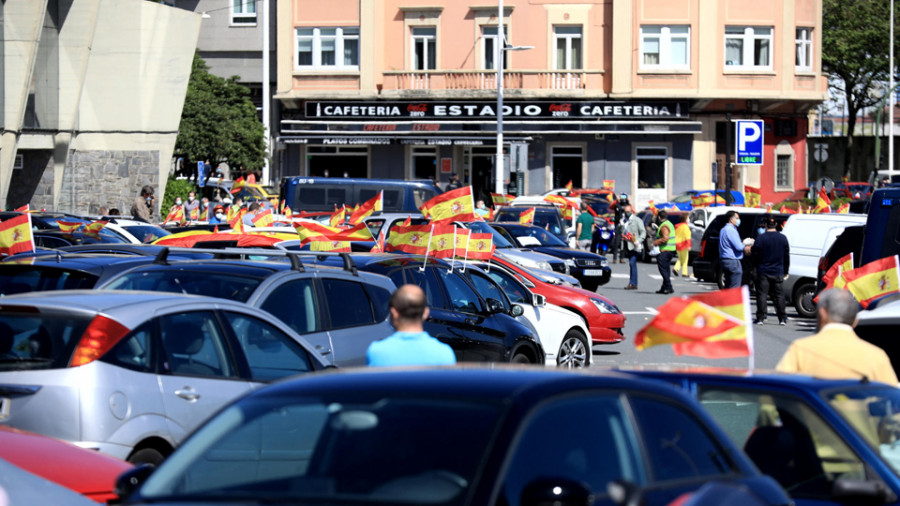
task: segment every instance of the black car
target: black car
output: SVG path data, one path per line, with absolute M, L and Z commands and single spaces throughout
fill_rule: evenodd
M 268 504 L 441 505 L 464 506 L 503 505 L 645 505 L 692 504 L 789 505 L 791 500 L 772 478 L 762 475 L 694 399 L 670 385 L 611 372 L 589 374 L 495 365 L 489 368 L 369 369 L 308 374 L 262 387 L 234 402 L 202 425 L 158 468 L 141 467 L 124 473 L 116 483 L 125 504 Z M 723 492 L 717 499 L 700 500 L 711 486 Z
M 694 276 L 702 281 L 715 282 L 720 288 L 724 288 L 724 277 L 720 262 L 719 241 L 721 230 L 727 224 L 726 213 L 716 217 L 707 227 L 701 240 L 701 249 L 698 257 L 694 259 L 693 266 Z M 746 213 L 741 215 L 741 223 L 737 228 L 742 241 L 748 238 L 755 239 L 758 234 L 758 228 L 765 228 L 766 221 L 770 218 L 775 219 L 777 224 L 776 230 L 780 232 L 784 223 L 790 215 L 779 213 Z M 742 260 L 742 285 L 753 285 L 754 269 L 750 256 L 745 254 Z M 786 299 L 791 295 L 786 293 Z M 790 299 L 785 301 L 790 304 Z
M 567 242 L 569 238 L 564 221 L 560 213 L 559 208 L 551 204 L 545 205 L 506 207 L 502 207 L 497 210 L 494 217 L 494 222 L 510 222 L 519 223 L 520 215 L 525 211 L 533 207 L 535 211 L 532 223 L 536 226 L 542 227 L 557 237 L 563 242 Z
M 823 281 L 823 277 L 836 261 L 853 252 L 854 267 L 858 267 L 861 259 L 862 252 L 865 235 L 865 225 L 846 226 L 841 234 L 837 236 L 832 244 L 826 252 L 825 255 L 820 258 L 818 267 L 816 289 L 816 295 L 824 289 L 825 285 Z
M 521 248 L 527 248 L 537 252 L 564 259 L 569 268 L 569 275 L 573 276 L 579 280 L 583 288 L 590 291 L 594 291 L 600 286 L 609 282 L 611 275 L 611 270 L 605 257 L 591 252 L 571 248 L 565 243 L 541 227 L 508 223 L 491 223 L 493 227 L 510 242 Z
M 357 269 L 387 276 L 398 286 L 409 283 L 419 285 L 426 294 L 429 310 L 429 317 L 425 324 L 425 329 L 430 335 L 451 346 L 456 354 L 457 361 L 480 362 L 506 362 L 536 364 L 544 364 L 545 357 L 534 329 L 519 321 L 514 317 L 521 315 L 522 308 L 516 305 L 490 298 L 484 299 L 469 281 L 456 270 L 451 270 L 448 262 L 418 255 L 360 254 L 350 254 Z M 308 257 L 303 260 L 334 265 L 339 261 L 333 257 L 320 260 L 314 257 Z M 465 268 L 478 269 L 470 265 Z

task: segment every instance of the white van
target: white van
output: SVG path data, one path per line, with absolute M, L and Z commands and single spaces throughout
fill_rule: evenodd
M 833 214 L 801 214 L 791 215 L 785 223 L 782 233 L 788 238 L 790 249 L 790 260 L 789 275 L 783 286 L 786 300 L 793 305 L 802 317 L 815 317 L 815 304 L 812 300 L 815 294 L 819 259 L 836 238 L 847 226 L 865 224 L 867 216 L 862 214 Z

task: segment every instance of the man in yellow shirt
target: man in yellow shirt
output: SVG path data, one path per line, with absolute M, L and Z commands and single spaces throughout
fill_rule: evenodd
M 776 370 L 786 372 L 795 372 L 821 378 L 836 379 L 844 378 L 855 379 L 865 378 L 869 380 L 882 382 L 897 387 L 898 379 L 887 354 L 880 348 L 861 339 L 855 333 L 851 325 L 855 325 L 858 305 L 849 292 L 841 289 L 830 289 L 821 293 L 817 307 L 817 327 L 819 332 L 812 336 L 794 341 L 776 366 Z

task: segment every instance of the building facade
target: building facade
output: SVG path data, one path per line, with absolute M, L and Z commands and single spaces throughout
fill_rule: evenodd
M 281 118 L 275 146 L 283 175 L 391 178 L 431 178 L 444 182 L 455 172 L 481 196 L 494 190 L 496 179 L 498 65 L 503 68 L 503 190 L 515 193 L 538 193 L 573 182 L 574 187 L 598 187 L 609 181 L 640 204 L 662 201 L 691 188 L 760 186 L 763 202 L 771 202 L 805 184 L 807 112 L 826 98 L 826 83 L 821 73 L 821 0 L 547 0 L 504 0 L 502 17 L 497 3 L 470 3 L 447 0 L 277 0 L 277 99 L 281 105 Z M 735 119 L 763 119 L 765 127 L 763 165 L 734 165 Z M 506 40 L 498 36 L 501 17 Z

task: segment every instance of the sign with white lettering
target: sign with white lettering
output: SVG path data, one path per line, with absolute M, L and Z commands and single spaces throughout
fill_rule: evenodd
M 329 102 L 309 101 L 305 103 L 305 119 L 335 119 L 356 120 L 389 119 L 433 119 L 440 120 L 491 119 L 497 117 L 496 103 L 491 101 L 459 102 Z M 577 102 L 556 101 L 520 102 L 511 101 L 503 106 L 503 117 L 511 119 L 633 119 L 637 120 L 656 119 L 688 119 L 688 102 L 648 102 L 626 101 Z
M 742 165 L 763 165 L 764 129 L 764 124 L 763 120 L 736 120 L 736 163 Z

